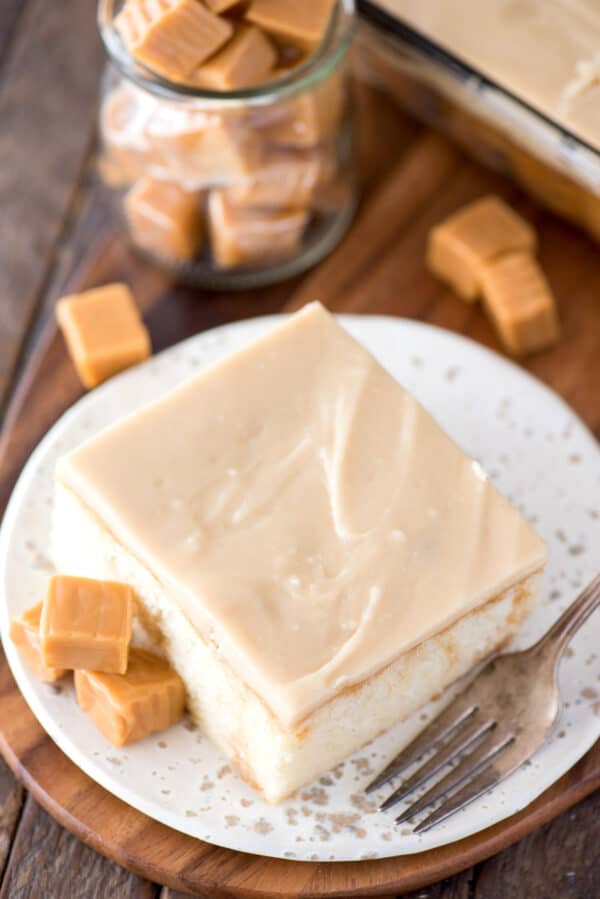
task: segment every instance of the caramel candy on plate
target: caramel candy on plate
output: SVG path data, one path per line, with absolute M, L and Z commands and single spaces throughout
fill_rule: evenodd
M 139 247 L 157 256 L 183 262 L 192 260 L 199 251 L 202 240 L 202 223 L 199 193 L 185 191 L 175 184 L 146 177 L 139 180 L 130 190 L 124 199 L 124 207 L 132 238 Z
M 131 639 L 133 604 L 133 592 L 131 587 L 120 583 L 60 575 L 51 578 L 47 594 L 43 602 L 40 625 L 40 642 L 44 666 L 69 669 L 93 669 L 104 672 L 123 673 L 127 670 L 129 644 Z
M 75 672 L 75 686 L 79 704 L 106 738 L 117 748 L 144 738 L 154 732 L 164 730 L 182 718 L 184 710 L 185 692 L 182 680 L 168 664 L 158 657 L 144 650 L 131 649 L 127 673 L 120 675 L 88 670 Z
M 528 252 L 516 252 L 504 256 L 483 269 L 482 282 L 485 305 L 497 329 L 499 336 L 508 352 L 518 355 L 542 349 L 556 342 L 559 336 L 559 327 L 555 303 L 550 287 L 537 261 Z
M 251 87 L 267 80 L 277 60 L 277 51 L 266 35 L 258 28 L 241 23 L 237 27 L 233 38 L 217 53 L 195 71 L 191 79 L 191 83 L 214 91 L 227 91 Z
M 308 49 L 312 48 L 321 41 L 324 36 L 335 5 L 335 0 L 264 0 L 253 0 L 246 14 L 246 18 L 267 32 L 292 44 Z
M 212 190 L 209 195 L 208 212 L 213 258 L 218 266 L 225 268 L 262 263 L 296 253 L 300 247 L 302 236 L 309 218 L 309 212 L 305 209 L 276 210 L 237 208 L 230 203 L 222 190 Z
M 10 627 L 10 637 L 12 641 L 19 650 L 26 664 L 39 679 L 48 683 L 54 682 L 61 678 L 66 673 L 64 668 L 58 668 L 45 665 L 42 657 L 40 641 L 40 624 L 42 609 L 42 602 L 40 602 L 21 615 L 11 620 Z
M 506 253 L 522 250 L 534 251 L 537 243 L 535 231 L 529 224 L 499 197 L 488 196 L 474 202 L 456 212 L 430 232 L 427 253 L 427 263 L 433 273 L 450 284 L 457 293 L 466 300 L 474 300 L 481 296 L 483 267 Z
M 137 60 L 164 77 L 176 80 L 184 79 L 192 73 L 194 69 L 215 52 L 232 36 L 233 28 L 230 22 L 214 13 L 198 0 L 129 0 L 115 20 L 115 25 L 128 49 Z
M 131 292 L 125 284 L 112 284 L 60 299 L 56 307 L 56 316 L 81 381 L 88 388 L 92 388 L 113 375 L 147 358 L 151 351 L 150 338 L 141 320 Z

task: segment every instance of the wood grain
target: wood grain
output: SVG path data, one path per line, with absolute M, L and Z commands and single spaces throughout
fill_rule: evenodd
M 469 198 L 488 190 L 500 191 L 533 218 L 540 229 L 543 263 L 557 294 L 565 335 L 558 348 L 529 359 L 527 367 L 570 399 L 587 422 L 600 434 L 600 406 L 595 386 L 600 382 L 600 355 L 596 350 L 600 333 L 600 282 L 595 247 L 549 215 L 539 212 L 502 180 L 484 172 L 441 139 L 399 121 L 397 144 L 364 151 L 362 166 L 367 193 L 352 231 L 330 260 L 303 278 L 262 291 L 215 295 L 175 286 L 170 278 L 135 258 L 121 239 L 112 239 L 85 258 L 67 288 L 92 286 L 108 280 L 125 279 L 133 286 L 158 349 L 197 331 L 238 318 L 292 308 L 317 296 L 337 311 L 382 312 L 424 319 L 470 335 L 497 349 L 496 339 L 480 309 L 464 305 L 426 272 L 422 259 L 427 225 Z M 258 898 L 383 896 L 413 890 L 477 863 L 554 817 L 600 785 L 600 746 L 596 746 L 576 767 L 520 815 L 458 844 L 418 856 L 334 865 L 287 862 L 242 855 L 181 836 L 139 814 L 99 788 L 68 761 L 42 731 L 22 699 L 4 663 L 0 667 L 0 748 L 15 772 L 50 813 L 92 847 L 134 871 L 178 890 L 209 896 Z M 50 322 L 19 385 L 8 414 L 0 452 L 0 510 L 26 457 L 41 435 L 82 392 L 59 336 Z M 431 899 L 470 897 L 487 866 L 427 891 Z M 93 204 L 75 227 L 82 247 L 96 234 Z M 369 108 L 384 131 L 386 116 L 395 115 L 380 98 Z M 174 899 L 174 894 L 165 892 L 162 899 Z
M 1 77 L 2 67 L 5 61 L 5 56 L 10 48 L 13 35 L 18 23 L 19 18 L 27 4 L 27 0 L 4 0 L 0 5 L 0 79 Z
M 22 806 L 24 794 L 21 786 L 14 778 L 10 770 L 4 761 L 0 761 L 0 873 L 4 870 L 9 854 L 14 834 L 16 830 Z
M 184 894 L 166 887 L 162 889 L 160 895 L 160 899 L 189 899 L 189 894 Z M 196 893 L 196 899 L 208 899 L 208 895 L 203 897 Z
M 84 846 L 81 842 L 72 840 L 67 832 L 29 797 L 25 806 L 0 894 L 0 899 L 28 899 L 32 897 L 51 899 L 106 899 L 111 896 L 120 899 L 155 899 L 157 891 L 154 886 L 125 870 L 112 864 L 106 859 Z
M 70 0 L 53 3 L 46 0 L 29 0 L 23 10 L 15 37 L 5 58 L 0 81 L 0 206 L 4 224 L 0 246 L 0 270 L 2 274 L 2 301 L 0 305 L 0 408 L 9 387 L 26 327 L 32 316 L 51 267 L 51 251 L 60 235 L 66 213 L 73 198 L 75 184 L 90 148 L 95 126 L 98 79 L 102 64 L 102 53 L 94 26 L 93 3 Z
M 473 886 L 475 879 L 475 869 L 471 869 L 451 879 L 447 879 L 424 889 L 423 888 L 405 895 L 399 899 L 472 899 Z M 506 899 L 510 899 L 507 895 Z
M 598 861 L 600 842 L 600 820 L 597 797 L 586 800 L 561 817 L 531 834 L 514 847 L 510 853 L 501 853 L 481 868 L 476 879 L 473 899 L 504 899 L 515 896 L 522 896 L 528 899 L 598 899 L 600 888 Z

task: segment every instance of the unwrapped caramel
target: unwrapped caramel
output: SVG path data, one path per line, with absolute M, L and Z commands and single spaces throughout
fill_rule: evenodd
M 198 0 L 128 0 L 115 20 L 115 25 L 128 49 L 137 60 L 164 77 L 176 80 L 185 79 L 206 59 L 216 52 L 233 34 L 233 26 L 229 21 L 214 13 Z
M 488 196 L 474 202 L 456 212 L 430 232 L 427 253 L 427 263 L 432 272 L 449 283 L 460 296 L 467 300 L 475 300 L 482 294 L 482 271 L 485 266 L 504 254 L 521 250 L 534 251 L 537 243 L 535 231 L 530 225 L 499 197 Z
M 241 23 L 237 27 L 233 38 L 217 53 L 201 66 L 194 71 L 191 82 L 197 86 L 217 91 L 228 91 L 250 87 L 267 80 L 277 61 L 277 51 L 266 35 L 258 28 Z
M 343 113 L 345 96 L 343 74 L 338 71 L 311 90 L 289 100 L 281 101 L 264 115 L 263 123 L 257 120 L 258 130 L 266 141 L 280 147 L 301 149 L 314 147 L 334 137 L 339 127 Z
M 131 587 L 125 584 L 61 575 L 51 577 L 46 597 L 43 602 L 40 624 L 40 641 L 43 664 L 48 667 L 71 669 L 92 669 L 104 672 L 125 673 L 127 666 L 132 627 L 133 593 Z
M 64 668 L 50 667 L 43 663 L 40 641 L 40 624 L 42 609 L 42 601 L 18 617 L 11 620 L 10 627 L 10 637 L 12 641 L 19 650 L 26 664 L 41 681 L 50 683 L 58 680 L 66 673 Z
M 120 747 L 141 739 L 154 732 L 164 730 L 181 719 L 184 711 L 185 692 L 182 680 L 164 660 L 144 650 L 131 649 L 127 673 L 120 675 L 103 673 L 95 671 L 75 671 L 75 685 L 79 704 L 106 738 L 115 746 Z
M 104 180 L 114 188 L 129 184 L 161 163 L 152 157 L 151 152 L 144 135 L 145 126 L 150 114 L 150 104 L 146 103 L 140 91 L 129 85 L 121 85 L 107 95 L 101 107 L 100 122 L 104 148 L 101 169 Z
M 537 261 L 528 252 L 519 252 L 505 255 L 482 270 L 482 286 L 485 306 L 494 322 L 500 338 L 508 352 L 518 355 L 542 349 L 556 342 L 559 336 L 559 328 L 555 302 L 547 281 Z
M 335 5 L 335 0 L 264 0 L 252 0 L 245 17 L 269 33 L 291 44 L 309 50 L 315 47 L 323 38 Z
M 221 14 L 228 11 L 233 8 L 240 5 L 245 0 L 204 0 L 205 3 L 214 13 Z
M 147 358 L 151 351 L 149 335 L 141 320 L 131 292 L 125 284 L 112 284 L 60 299 L 56 307 L 56 316 L 79 376 L 86 387 L 91 388 L 117 373 Z
M 227 199 L 223 190 L 210 191 L 208 203 L 208 216 L 213 256 L 218 267 L 228 268 L 262 263 L 294 254 L 298 251 L 309 216 L 307 209 L 278 210 L 235 208 Z
M 191 190 L 204 188 L 216 183 L 233 181 L 252 173 L 260 166 L 263 149 L 258 135 L 251 129 L 240 127 L 223 115 L 193 109 L 183 106 L 179 108 L 165 105 L 156 109 L 151 121 L 147 126 L 145 134 L 154 158 L 159 159 L 162 166 L 180 186 Z
M 274 150 L 266 154 L 263 164 L 256 172 L 242 179 L 225 189 L 226 198 L 235 206 L 282 209 L 306 207 L 310 205 L 318 185 L 332 167 L 331 162 L 326 156 L 318 152 L 308 151 L 303 154 L 290 153 Z
M 175 184 L 144 177 L 134 185 L 125 197 L 124 207 L 131 235 L 135 243 L 144 250 L 156 256 L 183 262 L 191 261 L 200 249 L 202 238 L 201 198 L 197 192 L 184 191 Z

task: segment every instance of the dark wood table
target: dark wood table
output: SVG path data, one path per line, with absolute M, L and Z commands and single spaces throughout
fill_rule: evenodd
M 95 128 L 98 86 L 104 58 L 95 29 L 95 0 L 0 0 L 0 424 L 18 378 L 59 294 L 77 262 L 92 241 L 111 221 L 111 204 L 95 178 Z M 136 877 L 93 852 L 53 821 L 22 788 L 0 761 L 0 899 L 9 896 L 42 899 L 92 899 L 96 897 L 157 897 L 173 899 L 174 893 Z M 413 894 L 424 899 L 563 899 L 597 899 L 600 895 L 600 794 L 596 794 L 511 848 L 449 880 Z M 396 138 L 415 136 L 419 127 L 399 114 Z M 234 315 L 241 318 L 257 312 L 241 297 Z

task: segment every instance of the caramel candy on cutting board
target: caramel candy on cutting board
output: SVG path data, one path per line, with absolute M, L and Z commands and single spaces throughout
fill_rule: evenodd
M 230 22 L 214 13 L 198 0 L 128 0 L 124 7 L 115 20 L 115 25 L 128 49 L 137 60 L 164 77 L 176 80 L 186 79 L 197 66 L 214 53 L 232 36 L 233 28 Z
M 26 664 L 41 681 L 51 683 L 61 678 L 66 672 L 64 668 L 51 667 L 44 664 L 42 657 L 40 641 L 40 624 L 42 609 L 42 602 L 39 603 L 25 612 L 20 616 L 11 620 L 10 627 L 10 637 L 12 641 L 19 650 Z
M 246 13 L 246 18 L 267 32 L 292 44 L 308 49 L 313 47 L 321 41 L 324 36 L 335 5 L 335 0 L 274 0 L 253 0 Z
M 466 300 L 474 300 L 481 296 L 483 267 L 505 254 L 523 250 L 534 251 L 537 244 L 535 230 L 498 196 L 488 196 L 474 202 L 456 212 L 430 232 L 427 253 L 427 264 L 433 273 L 450 284 L 457 293 Z
M 224 192 L 216 189 L 210 192 L 208 203 L 208 216 L 214 262 L 220 267 L 225 268 L 262 263 L 296 253 L 300 247 L 303 233 L 310 215 L 306 209 L 274 210 L 237 208 L 228 202 Z
M 75 684 L 78 702 L 104 736 L 115 746 L 120 747 L 144 738 L 154 732 L 164 730 L 182 718 L 184 710 L 185 692 L 182 680 L 164 660 L 144 650 L 131 649 L 127 673 L 120 675 L 103 673 L 96 671 L 75 671 Z
M 117 373 L 147 358 L 151 351 L 149 335 L 141 320 L 131 292 L 127 286 L 122 284 L 113 284 L 61 299 L 56 306 L 56 316 L 79 376 L 86 387 L 91 388 Z
M 542 349 L 555 343 L 559 336 L 559 327 L 555 303 L 550 287 L 537 261 L 527 252 L 515 252 L 504 256 L 482 269 L 482 286 L 485 304 L 506 349 L 512 354 L 519 355 Z
M 132 238 L 140 248 L 157 256 L 184 262 L 192 260 L 197 254 L 202 242 L 202 222 L 200 204 L 200 195 L 196 192 L 187 192 L 174 184 L 155 180 L 146 176 L 137 182 L 125 196 L 124 207 Z
M 40 642 L 44 666 L 69 669 L 93 669 L 104 672 L 123 673 L 127 670 L 129 644 L 131 639 L 133 604 L 133 592 L 130 586 L 120 583 L 60 575 L 51 577 L 46 597 L 43 602 L 40 625 Z
M 191 83 L 214 91 L 227 91 L 251 87 L 267 80 L 277 61 L 277 51 L 266 35 L 258 28 L 241 23 L 237 27 L 233 38 L 217 53 L 195 71 L 191 78 Z

